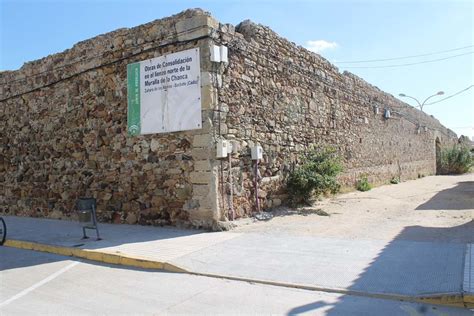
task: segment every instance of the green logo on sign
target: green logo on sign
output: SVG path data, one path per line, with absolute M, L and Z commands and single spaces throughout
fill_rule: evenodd
M 135 135 L 139 135 L 141 130 L 140 123 L 140 63 L 135 63 L 127 65 L 127 73 L 128 107 L 128 134 L 133 136 Z

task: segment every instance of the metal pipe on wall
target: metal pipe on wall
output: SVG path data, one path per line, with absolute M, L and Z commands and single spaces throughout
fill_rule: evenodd
M 255 164 L 254 173 L 255 173 L 254 178 L 255 199 L 256 207 L 256 211 L 259 212 L 260 212 L 259 198 L 258 195 L 258 160 L 255 160 Z
M 229 152 L 228 156 L 229 166 L 229 179 L 230 193 L 229 204 L 231 216 L 231 221 L 235 220 L 235 211 L 233 205 L 233 185 L 232 168 L 231 155 Z

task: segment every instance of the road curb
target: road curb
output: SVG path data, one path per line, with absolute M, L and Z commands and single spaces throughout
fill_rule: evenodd
M 472 294 L 465 295 L 467 294 L 463 295 L 464 306 L 470 308 L 474 308 L 474 295 Z
M 187 273 L 187 271 L 170 263 L 147 259 L 139 257 L 122 255 L 84 249 L 43 244 L 33 242 L 16 240 L 6 240 L 4 246 L 28 250 L 32 250 L 66 256 L 81 258 L 93 261 L 112 264 L 147 269 L 154 269 L 180 273 Z
M 251 278 L 221 275 L 205 273 L 191 272 L 185 272 L 193 275 L 226 279 L 236 281 L 275 286 L 293 288 L 305 290 L 318 291 L 322 292 L 364 297 L 383 299 L 402 301 L 420 303 L 425 303 L 457 307 L 469 307 L 466 303 L 462 294 L 458 293 L 442 293 L 430 295 L 414 296 L 386 293 L 372 293 L 356 291 L 346 289 L 338 288 L 318 287 L 318 286 L 284 282 L 264 280 Z
M 463 284 L 464 300 L 467 307 L 474 307 L 474 249 L 474 244 L 466 244 L 466 249 L 464 265 L 464 279 Z
M 45 252 L 60 255 L 85 259 L 98 262 L 138 268 L 161 270 L 177 273 L 184 273 L 192 275 L 216 278 L 267 285 L 323 292 L 365 297 L 413 302 L 434 304 L 459 307 L 469 307 L 474 305 L 474 296 L 470 295 L 465 296 L 461 293 L 449 293 L 421 296 L 413 296 L 385 293 L 369 293 L 339 288 L 331 288 L 300 284 L 266 280 L 242 277 L 196 272 L 188 270 L 170 263 L 131 256 L 121 255 L 85 249 L 50 245 L 27 241 L 15 240 L 6 240 L 4 246 L 15 248 Z

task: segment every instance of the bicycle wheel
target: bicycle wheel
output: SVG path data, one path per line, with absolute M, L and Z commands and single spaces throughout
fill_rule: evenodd
M 7 231 L 6 226 L 4 219 L 0 217 L 0 247 L 5 242 L 6 236 Z

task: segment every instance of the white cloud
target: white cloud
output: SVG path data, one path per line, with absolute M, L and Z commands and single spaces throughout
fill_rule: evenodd
M 336 42 L 331 42 L 323 40 L 316 40 L 312 41 L 310 40 L 305 43 L 305 48 L 313 52 L 318 53 L 322 52 L 323 50 L 332 49 L 333 49 L 339 46 Z

